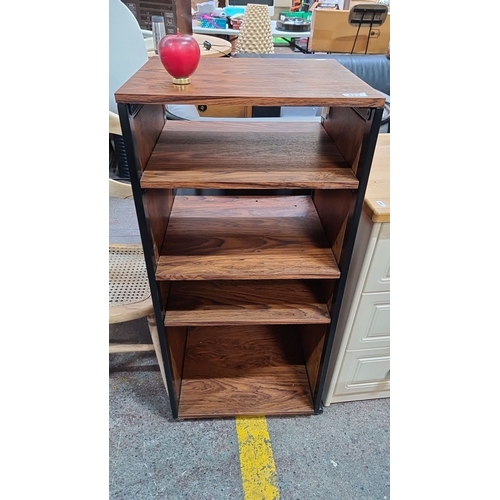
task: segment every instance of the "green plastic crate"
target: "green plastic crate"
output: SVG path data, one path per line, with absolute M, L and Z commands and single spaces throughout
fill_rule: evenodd
M 284 21 L 288 18 L 302 18 L 308 21 L 310 21 L 312 17 L 312 12 L 281 12 L 280 15 L 280 21 Z

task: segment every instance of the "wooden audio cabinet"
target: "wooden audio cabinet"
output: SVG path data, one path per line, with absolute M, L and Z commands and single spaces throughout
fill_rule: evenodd
M 341 302 L 385 101 L 384 97 L 334 60 L 234 58 L 202 59 L 188 86 L 174 86 L 158 58 L 152 58 L 114 94 L 117 101 L 158 328 L 173 418 L 231 417 L 237 415 L 289 415 L 321 413 L 323 393 Z M 165 120 L 166 104 L 246 106 L 324 106 L 322 121 L 295 123 L 244 118 L 237 122 Z M 194 195 L 180 195 L 179 189 L 191 189 Z

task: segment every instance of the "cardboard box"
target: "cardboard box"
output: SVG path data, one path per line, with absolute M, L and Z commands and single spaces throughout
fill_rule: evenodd
M 386 19 L 382 26 L 376 27 L 370 30 L 369 27 L 361 27 L 356 41 L 357 26 L 352 26 L 348 24 L 349 11 L 324 8 L 321 8 L 318 3 L 314 3 L 311 8 L 312 13 L 311 36 L 309 42 L 309 50 L 313 52 L 325 52 L 348 53 L 360 53 L 364 54 L 367 45 L 368 33 L 370 32 L 367 54 L 386 54 L 389 45 L 390 37 L 390 14 L 388 14 Z M 356 42 L 353 50 L 355 39 Z
M 345 0 L 342 9 L 345 10 L 349 10 L 354 6 L 359 4 L 376 3 L 377 3 L 377 0 L 353 0 L 347 1 Z
M 276 20 L 279 19 L 279 13 L 283 11 L 289 11 L 293 5 L 293 0 L 274 0 L 274 15 L 270 16 L 272 20 Z M 249 0 L 248 2 L 249 3 L 253 3 Z M 227 0 L 226 1 L 226 7 L 227 5 Z
M 280 15 L 285 12 L 290 12 L 290 10 L 291 6 L 289 5 L 286 6 L 276 7 L 274 9 L 274 15 L 271 16 L 271 19 L 274 20 L 278 20 L 280 19 Z
M 281 13 L 290 11 L 290 10 L 293 5 L 293 0 L 275 0 L 274 3 L 274 15 L 270 16 L 272 20 L 278 20 Z

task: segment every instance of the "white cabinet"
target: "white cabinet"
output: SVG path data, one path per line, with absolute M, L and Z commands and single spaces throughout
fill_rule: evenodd
M 346 351 L 343 360 L 344 367 L 340 372 L 336 390 L 331 402 L 335 402 L 364 399 L 385 397 L 389 396 L 389 362 L 390 358 L 389 353 L 389 348 L 382 349 L 374 349 L 362 351 Z
M 361 217 L 342 306 L 332 352 L 332 359 L 323 396 L 324 405 L 328 406 L 332 403 L 386 397 L 390 397 L 390 215 L 387 209 L 383 215 L 373 209 L 378 206 L 388 207 L 388 179 L 385 187 L 387 196 L 383 196 L 380 168 L 383 168 L 388 178 L 388 163 L 389 136 L 380 136 L 369 181 L 377 188 L 371 191 L 368 187 L 365 202 L 365 208 Z

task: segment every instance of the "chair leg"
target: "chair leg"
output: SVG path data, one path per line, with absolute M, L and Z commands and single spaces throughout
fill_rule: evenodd
M 144 352 L 151 351 L 155 350 L 154 346 L 149 344 L 109 344 L 109 354 L 121 353 L 138 352 Z
M 165 373 L 162 355 L 159 339 L 157 327 L 154 314 L 147 315 L 149 329 L 157 359 L 159 364 L 162 377 L 165 388 L 168 395 L 168 388 Z

